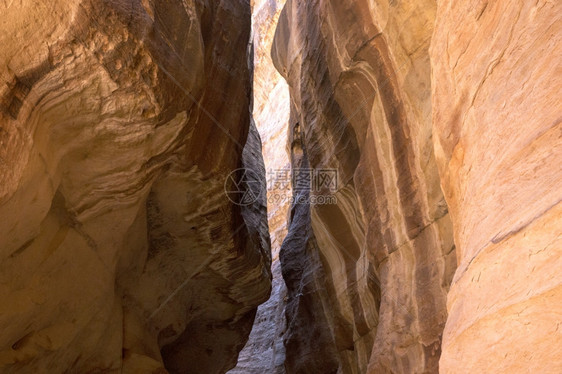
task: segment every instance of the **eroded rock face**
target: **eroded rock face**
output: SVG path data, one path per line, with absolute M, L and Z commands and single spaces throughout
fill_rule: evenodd
M 297 205 L 293 207 L 289 232 L 281 253 L 283 272 L 289 291 L 285 344 L 287 349 L 286 368 L 290 373 L 396 373 L 437 372 L 442 332 L 446 319 L 446 295 L 456 264 L 451 221 L 441 189 L 432 144 L 429 46 L 435 14 L 435 2 L 289 0 L 281 14 L 272 53 L 276 66 L 289 83 L 292 103 L 291 134 L 292 164 L 319 169 L 338 169 L 337 204 Z M 313 190 L 313 197 L 327 193 Z
M 320 0 L 301 2 L 289 0 L 280 18 L 272 54 L 278 68 L 290 83 L 292 108 L 291 127 L 292 163 L 294 167 L 338 168 L 340 179 L 336 205 L 294 205 L 291 214 L 291 225 L 280 256 L 289 293 L 286 339 L 288 371 L 298 373 L 417 373 L 532 372 L 559 373 L 562 369 L 560 354 L 561 256 L 560 230 L 562 213 L 560 189 L 562 150 L 559 94 L 562 85 L 559 70 L 561 23 L 562 6 L 555 1 L 475 2 L 328 1 Z M 449 317 L 445 309 L 445 294 L 453 281 L 448 298 Z
M 225 176 L 238 167 L 252 168 L 259 176 L 265 174 L 257 131 L 249 130 L 251 85 L 249 68 L 250 4 L 246 1 L 69 1 L 29 2 L 11 1 L 0 3 L 0 199 L 0 346 L 0 371 L 5 373 L 38 372 L 124 372 L 128 373 L 183 372 L 220 373 L 233 366 L 252 326 L 256 306 L 267 298 L 270 287 L 270 259 L 264 192 L 255 204 L 243 207 L 233 204 L 224 193 Z
M 431 51 L 435 151 L 454 225 L 459 265 L 448 298 L 449 317 L 444 335 L 441 373 L 493 372 L 498 373 L 558 373 L 562 371 L 560 312 L 562 304 L 562 213 L 560 184 L 562 179 L 562 136 L 560 94 L 562 87 L 560 56 L 562 52 L 562 3 L 554 1 L 470 2 L 438 1 L 436 25 Z

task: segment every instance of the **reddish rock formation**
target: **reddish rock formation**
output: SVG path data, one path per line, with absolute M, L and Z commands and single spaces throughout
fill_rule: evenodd
M 562 108 L 560 97 L 562 90 L 562 2 L 542 1 L 484 1 L 470 2 L 438 1 L 436 27 L 431 48 L 434 134 L 435 150 L 454 226 L 458 266 L 448 298 L 449 315 L 444 335 L 441 373 L 562 373 L 562 275 L 562 189 Z
M 436 5 L 429 0 L 415 3 L 317 0 L 303 2 L 289 0 L 281 14 L 272 53 L 277 68 L 289 82 L 292 103 L 293 165 L 309 165 L 313 168 L 335 168 L 340 173 L 336 204 L 294 206 L 289 234 L 281 253 L 283 272 L 289 291 L 286 341 L 287 353 L 286 368 L 290 373 L 387 373 L 437 372 L 442 332 L 446 318 L 446 292 L 456 265 L 451 224 L 440 188 L 431 139 L 430 67 L 428 50 Z
M 0 299 L 0 373 L 227 373 L 309 373 L 314 374 L 405 373 L 560 373 L 562 286 L 562 174 L 561 75 L 562 3 L 551 0 L 513 1 L 286 0 L 263 0 L 0 1 Z M 238 168 L 251 169 L 258 180 L 240 185 L 259 199 L 247 205 L 232 200 L 230 172 Z M 265 171 L 292 166 L 293 191 L 272 189 L 266 202 Z M 296 178 L 308 169 L 337 173 L 337 185 L 318 187 L 319 178 Z M 252 6 L 255 46 L 249 44 Z M 274 283 L 272 297 L 256 311 Z M 290 191 L 297 200 L 289 207 L 285 199 Z M 272 228 L 273 265 L 267 224 Z
M 270 259 L 264 193 L 258 203 L 244 208 L 231 203 L 224 193 L 224 179 L 234 169 L 245 166 L 264 176 L 259 139 L 254 129 L 249 133 L 251 84 L 247 48 L 250 35 L 250 4 L 246 1 L 78 1 L 0 2 L 0 213 L 0 331 L 0 369 L 3 373 L 48 372 L 105 372 L 150 373 L 163 372 L 222 373 L 232 366 L 250 331 L 256 306 L 267 298 L 270 286 Z
M 281 16 L 273 49 L 274 61 L 289 83 L 292 95 L 293 167 L 338 168 L 340 180 L 337 205 L 294 205 L 291 226 L 281 254 L 283 272 L 289 291 L 286 339 L 288 373 L 419 373 L 532 372 L 557 373 L 562 370 L 560 316 L 562 301 L 561 192 L 562 161 L 560 79 L 561 5 L 554 1 L 521 2 L 435 2 L 289 0 Z M 448 318 L 444 301 L 451 281 L 452 287 L 448 299 Z M 440 183 L 452 213 L 449 218 Z M 443 343 L 440 336 L 446 320 Z

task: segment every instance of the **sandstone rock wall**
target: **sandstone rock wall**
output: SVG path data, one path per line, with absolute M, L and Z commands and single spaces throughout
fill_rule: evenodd
M 293 167 L 338 168 L 340 181 L 336 205 L 294 205 L 289 232 L 280 255 L 289 293 L 287 309 L 286 366 L 290 373 L 457 373 L 560 372 L 562 281 L 561 209 L 562 147 L 560 92 L 561 4 L 555 1 L 371 1 L 289 0 L 280 18 L 272 53 L 276 66 L 290 84 L 292 111 L 290 123 Z
M 435 151 L 454 226 L 458 266 L 448 298 L 449 316 L 444 334 L 441 373 L 493 372 L 498 373 L 562 373 L 562 327 L 562 239 L 562 188 L 562 108 L 560 97 L 562 90 L 562 2 L 542 1 L 480 1 L 468 2 L 438 1 L 436 25 L 431 48 L 434 134 Z
M 403 373 L 437 372 L 442 332 L 446 318 L 446 295 L 456 265 L 451 222 L 439 182 L 432 141 L 429 46 L 436 9 L 433 1 L 410 2 L 313 0 L 304 2 L 288 0 L 281 15 L 272 52 L 277 67 L 290 84 L 292 109 L 291 121 L 293 165 L 338 169 L 337 204 L 293 206 L 291 226 L 281 254 L 283 272 L 289 291 L 289 302 L 287 307 L 286 368 L 291 373 Z M 326 191 L 313 191 L 313 195 L 322 195 Z
M 560 314 L 562 303 L 562 193 L 561 61 L 562 5 L 555 0 L 515 1 L 286 0 L 260 0 L 59 0 L 48 1 L 0 0 L 0 305 L 0 373 L 223 373 L 234 367 L 231 373 L 562 373 Z M 337 171 L 335 200 L 320 199 L 333 193 L 315 178 L 279 192 L 283 200 L 291 192 L 298 203 L 266 198 L 265 172 L 289 166 L 294 176 L 307 169 Z M 236 168 L 251 169 L 261 183 L 241 184 L 260 199 L 248 205 L 227 199 L 228 175 Z M 272 229 L 273 267 L 267 223 Z M 254 28 L 254 47 L 249 46 L 251 22 Z M 272 299 L 255 310 L 266 299 L 273 283 Z
M 0 1 L 0 299 L 0 371 L 4 373 L 120 372 L 131 373 L 181 372 L 220 373 L 232 367 L 249 334 L 257 305 L 266 299 L 270 289 L 270 258 L 264 194 L 258 203 L 243 208 L 230 202 L 224 192 L 224 181 L 231 170 L 244 166 L 265 175 L 257 131 L 250 131 L 251 80 L 249 67 L 250 5 L 246 0 L 200 1 L 72 1 Z

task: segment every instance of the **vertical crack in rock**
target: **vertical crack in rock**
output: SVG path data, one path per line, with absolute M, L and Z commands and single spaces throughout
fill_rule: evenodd
M 271 1 L 267 0 L 253 2 L 253 41 L 255 53 L 254 63 L 254 117 L 263 142 L 263 151 L 268 182 L 267 200 L 269 226 L 271 234 L 273 263 L 272 264 L 272 291 L 270 299 L 259 307 L 249 340 L 239 356 L 237 366 L 228 374 L 281 374 L 285 373 L 285 350 L 283 339 L 285 328 L 285 307 L 287 291 L 281 272 L 281 265 L 279 255 L 281 244 L 287 233 L 287 217 L 291 195 L 290 186 L 290 167 L 287 149 L 287 129 L 289 117 L 289 91 L 286 82 L 277 72 L 271 59 L 270 52 L 277 21 L 285 0 Z
M 47 0 L 26 1 L 0 0 L 0 359 L 0 373 L 52 373 L 357 374 L 362 373 L 562 373 L 560 314 L 562 299 L 561 115 L 560 110 L 561 1 L 345 0 Z

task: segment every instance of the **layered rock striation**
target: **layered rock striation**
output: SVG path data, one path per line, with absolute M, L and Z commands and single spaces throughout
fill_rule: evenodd
M 560 314 L 562 303 L 562 201 L 561 65 L 562 5 L 557 1 L 345 0 L 249 0 L 0 1 L 0 366 L 1 373 L 227 373 L 392 373 L 562 373 Z
M 560 191 L 562 150 L 559 94 L 562 83 L 559 72 L 561 5 L 554 1 L 474 2 L 463 3 L 444 0 L 436 2 L 288 0 L 279 22 L 272 53 L 275 64 L 289 83 L 291 94 L 290 140 L 293 168 L 336 169 L 339 175 L 336 204 L 314 204 L 310 196 L 326 194 L 311 185 L 296 194 L 306 203 L 293 205 L 289 232 L 281 252 L 282 269 L 289 293 L 285 339 L 287 372 L 299 373 L 418 373 L 531 372 L 558 373 L 562 368 L 560 359 L 561 251 Z
M 437 372 L 442 332 L 446 319 L 446 296 L 456 264 L 451 221 L 441 189 L 432 144 L 429 46 L 435 14 L 434 2 L 338 1 L 316 0 L 303 2 L 288 0 L 280 18 L 272 52 L 274 63 L 290 85 L 292 111 L 290 129 L 293 167 L 336 170 L 338 175 L 336 202 L 321 203 L 320 197 L 331 192 L 311 186 L 311 197 L 303 196 L 310 204 L 297 204 L 292 208 L 289 233 L 281 252 L 283 274 L 289 290 L 285 343 L 287 351 L 286 368 L 291 373 L 392 373 Z
M 221 373 L 234 366 L 252 326 L 256 307 L 267 298 L 271 285 L 269 241 L 265 201 L 265 184 L 250 186 L 261 199 L 244 207 L 229 200 L 223 189 L 229 172 L 244 166 L 265 178 L 258 133 L 250 127 L 251 83 L 248 43 L 250 36 L 250 4 L 246 1 L 70 1 L 0 2 L 0 216 L 0 331 L 0 370 L 4 373 L 32 372 Z
M 436 25 L 431 48 L 434 144 L 444 191 L 449 205 L 454 226 L 458 266 L 448 298 L 449 315 L 444 334 L 441 373 L 495 372 L 500 373 L 558 373 L 562 371 L 562 329 L 560 325 L 562 318 L 562 189 L 562 107 L 560 103 L 562 39 L 562 3 L 554 1 L 475 2 L 462 4 L 452 1 L 438 1 Z

